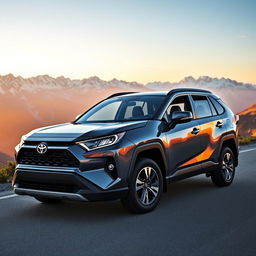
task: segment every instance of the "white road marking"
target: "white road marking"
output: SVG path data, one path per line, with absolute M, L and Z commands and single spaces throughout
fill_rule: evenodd
M 251 148 L 253 149 L 250 149 L 239 151 L 239 153 L 242 153 L 251 151 L 256 150 L 256 148 Z
M 6 199 L 18 196 L 17 194 L 10 194 L 12 195 L 8 195 L 0 197 L 0 200 L 5 199 Z

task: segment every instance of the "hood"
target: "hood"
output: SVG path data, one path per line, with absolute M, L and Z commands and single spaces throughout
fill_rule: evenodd
M 110 123 L 94 123 L 78 124 L 68 123 L 40 128 L 42 129 L 37 129 L 33 131 L 26 135 L 26 140 L 38 140 L 38 139 L 46 141 L 52 141 L 56 139 L 66 141 L 75 141 L 89 139 L 118 133 L 133 129 L 144 127 L 148 121 L 147 120 L 143 121 L 120 122 Z

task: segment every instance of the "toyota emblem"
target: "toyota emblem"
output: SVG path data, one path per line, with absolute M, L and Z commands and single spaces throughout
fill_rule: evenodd
M 39 154 L 43 154 L 46 153 L 48 149 L 47 144 L 43 143 L 40 143 L 36 148 L 36 149 Z

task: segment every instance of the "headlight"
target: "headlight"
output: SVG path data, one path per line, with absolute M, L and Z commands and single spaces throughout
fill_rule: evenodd
M 104 137 L 93 139 L 77 142 L 77 144 L 89 151 L 113 145 L 115 144 L 124 136 L 125 132 L 124 132 L 122 133 L 121 133 Z

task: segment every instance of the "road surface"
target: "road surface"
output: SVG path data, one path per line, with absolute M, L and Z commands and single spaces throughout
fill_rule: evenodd
M 9 255 L 13 256 L 17 255 L 34 256 L 47 255 L 51 256 L 58 255 L 64 256 L 95 255 L 163 255 L 184 256 L 188 255 L 195 256 L 203 255 L 256 256 L 256 144 L 242 147 L 235 179 L 231 187 L 219 188 L 214 186 L 209 178 L 203 175 L 168 185 L 168 192 L 164 194 L 158 208 L 153 212 L 143 215 L 138 215 L 127 213 L 118 201 L 91 203 L 67 202 L 56 205 L 45 205 L 30 197 L 10 195 L 0 195 L 0 255 L 5 256 Z

